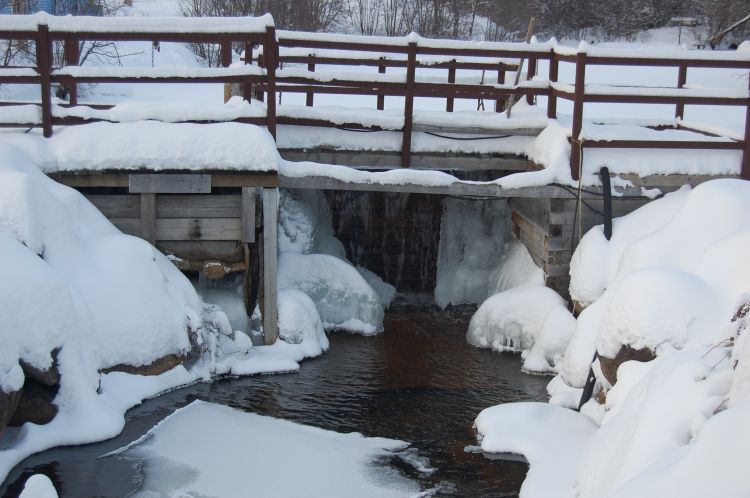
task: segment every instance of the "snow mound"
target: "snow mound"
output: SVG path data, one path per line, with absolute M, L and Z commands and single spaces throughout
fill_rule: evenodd
M 377 294 L 353 266 L 333 256 L 322 254 L 299 254 L 285 251 L 279 256 L 278 283 L 280 289 L 296 289 L 308 295 L 314 303 L 326 329 L 341 329 L 366 335 L 371 335 L 382 331 L 384 314 L 383 306 Z
M 45 474 L 35 474 L 28 478 L 20 495 L 19 498 L 58 498 L 58 495 L 54 486 L 50 479 Z
M 278 292 L 279 321 L 279 335 L 281 339 L 290 344 L 302 344 L 308 357 L 318 356 L 328 349 L 329 343 L 323 329 L 320 317 L 313 301 L 303 292 L 293 289 L 284 289 Z
M 523 455 L 529 463 L 529 470 L 520 491 L 520 496 L 524 498 L 548 498 L 564 495 L 564 491 L 572 488 L 576 466 L 590 437 L 594 434 L 596 427 L 586 416 L 567 409 L 544 403 L 523 402 L 499 405 L 483 410 L 476 419 L 474 424 L 483 451 L 493 453 L 510 453 Z
M 509 289 L 485 300 L 471 319 L 466 337 L 468 343 L 478 347 L 489 347 L 497 351 L 526 352 L 524 368 L 536 372 L 551 372 L 556 360 L 561 356 L 574 329 L 574 320 L 567 310 L 565 301 L 555 291 L 543 286 L 526 286 Z

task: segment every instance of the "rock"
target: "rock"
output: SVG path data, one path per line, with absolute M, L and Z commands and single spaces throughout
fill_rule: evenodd
M 51 353 L 52 363 L 49 369 L 43 370 L 37 368 L 27 363 L 22 359 L 19 361 L 21 366 L 27 379 L 32 379 L 45 385 L 50 386 L 57 386 L 60 382 L 60 376 L 57 359 L 60 349 L 61 348 L 55 348 Z
M 9 422 L 10 426 L 20 426 L 27 422 L 43 425 L 51 421 L 57 414 L 58 408 L 53 401 L 56 396 L 58 388 L 48 386 L 34 380 L 27 378 L 23 386 L 21 398 L 16 409 Z
M 125 364 L 119 364 L 102 370 L 102 373 L 121 372 L 137 375 L 148 376 L 159 375 L 170 370 L 183 362 L 184 358 L 181 356 L 174 354 L 170 354 L 156 360 L 148 365 L 136 366 Z
M 0 391 L 0 435 L 4 431 L 16 410 L 21 398 L 22 391 L 20 390 L 7 393 L 1 390 Z
M 599 359 L 601 370 L 604 376 L 611 385 L 615 384 L 617 380 L 617 369 L 623 362 L 634 360 L 634 361 L 647 362 L 655 358 L 655 354 L 648 348 L 640 349 L 635 349 L 624 344 L 614 358 L 600 356 Z

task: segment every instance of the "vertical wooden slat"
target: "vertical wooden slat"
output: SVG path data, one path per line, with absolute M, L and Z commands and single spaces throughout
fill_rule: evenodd
M 244 61 L 246 65 L 252 64 L 253 58 L 253 43 L 246 43 L 244 53 Z M 253 102 L 252 101 L 253 85 L 250 83 L 243 83 L 243 99 L 249 103 Z
M 550 83 L 556 83 L 558 80 L 559 66 L 559 62 L 553 49 L 550 57 L 549 76 Z M 547 117 L 551 119 L 556 119 L 557 111 L 557 98 L 554 93 L 555 89 L 550 88 L 547 107 Z
M 277 45 L 275 29 L 272 25 L 266 28 L 266 37 L 264 47 L 264 56 L 267 74 L 267 127 L 272 136 L 276 139 L 276 92 L 275 85 L 276 63 L 277 65 L 276 57 Z
M 265 99 L 264 92 L 261 85 L 257 85 L 256 95 L 256 99 L 261 102 L 264 102 Z M 259 54 L 258 57 L 258 66 L 264 69 L 265 65 L 265 58 L 263 54 Z M 264 49 L 265 51 L 265 46 Z
M 527 73 L 527 80 L 532 80 L 536 76 L 537 68 L 537 58 L 529 58 L 528 68 Z M 527 94 L 526 97 L 527 103 L 532 106 L 534 102 L 534 95 L 530 94 Z
M 314 93 L 310 92 L 309 91 L 306 95 L 306 106 L 311 107 L 313 106 L 314 98 Z M 309 55 L 308 70 L 309 71 L 313 72 L 315 71 L 315 67 L 314 58 L 312 55 Z
M 582 128 L 583 113 L 585 90 L 586 52 L 579 52 L 576 57 L 575 90 L 571 143 L 571 152 L 570 161 L 571 175 L 574 180 L 578 180 L 579 176 L 578 171 L 581 158 L 581 148 L 579 139 Z
M 385 96 L 382 94 L 377 94 L 377 110 L 384 110 L 384 100 Z M 381 74 L 386 74 L 386 69 L 385 60 L 382 56 L 380 59 L 380 63 L 377 71 Z
M 450 65 L 448 71 L 448 83 L 455 84 L 456 74 L 456 63 L 455 59 L 450 61 Z M 446 103 L 446 112 L 453 112 L 454 108 L 454 97 L 448 97 Z
M 155 244 L 156 220 L 156 194 L 152 193 L 142 193 L 140 196 L 140 222 L 141 238 L 142 238 L 152 244 Z
M 221 43 L 220 58 L 220 62 L 222 67 L 229 67 L 232 62 L 232 46 L 230 41 L 224 41 Z M 230 83 L 224 83 L 224 102 L 226 102 L 232 97 L 231 85 Z
M 76 66 L 79 64 L 80 48 L 78 40 L 70 37 L 64 40 L 64 50 L 65 66 Z M 69 85 L 68 92 L 69 90 L 69 102 L 73 105 L 77 105 L 78 98 L 77 89 L 77 83 L 73 80 Z
M 678 75 L 677 88 L 683 88 L 687 81 L 687 64 L 683 63 L 679 65 L 678 71 Z M 675 119 L 682 119 L 684 115 L 684 103 L 677 103 L 675 110 Z
M 498 69 L 497 84 L 501 85 L 505 84 L 506 71 L 505 64 L 501 62 L 499 65 Z M 495 103 L 495 112 L 503 112 L 505 105 L 505 99 L 498 98 Z
M 48 25 L 41 23 L 38 27 L 38 38 L 36 42 L 36 47 L 37 65 L 40 76 L 42 117 L 43 135 L 47 138 L 51 137 L 53 132 L 52 125 L 51 94 L 51 57 L 52 49 Z
M 264 337 L 266 345 L 270 345 L 276 342 L 278 335 L 277 255 L 277 233 L 278 211 L 278 198 L 279 192 L 277 188 L 263 188 L 263 282 L 264 290 L 263 294 L 264 308 L 263 319 Z
M 410 167 L 411 155 L 411 145 L 413 121 L 414 88 L 416 64 L 416 52 L 417 46 L 416 42 L 410 42 L 408 49 L 405 99 L 404 110 L 404 126 L 402 136 L 401 166 L 405 168 Z
M 242 242 L 247 243 L 251 243 L 255 242 L 255 187 L 243 187 L 241 197 L 241 208 L 242 230 Z

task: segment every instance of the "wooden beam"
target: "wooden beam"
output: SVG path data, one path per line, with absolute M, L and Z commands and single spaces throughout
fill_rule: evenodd
M 274 187 L 278 186 L 278 181 L 276 172 L 258 173 L 227 172 L 225 173 L 212 173 L 212 187 Z
M 149 173 L 147 174 L 130 174 L 128 179 L 129 183 L 129 191 L 132 193 L 162 193 L 185 194 L 207 194 L 211 192 L 211 175 L 203 174 L 191 174 Z
M 263 282 L 264 290 L 263 295 L 264 303 L 263 324 L 265 341 L 266 345 L 274 344 L 278 337 L 277 254 L 277 239 L 278 205 L 279 192 L 277 188 L 263 188 Z
M 161 218 L 156 220 L 155 231 L 155 239 L 161 241 L 240 241 L 242 235 L 241 218 Z
M 156 193 L 142 193 L 140 197 L 140 228 L 141 238 L 154 245 L 156 238 Z

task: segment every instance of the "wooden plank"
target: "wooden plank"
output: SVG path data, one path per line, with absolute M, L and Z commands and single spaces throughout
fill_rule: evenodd
M 255 243 L 255 188 L 249 187 L 242 188 L 241 203 L 242 233 L 242 243 Z
M 140 196 L 140 228 L 141 238 L 153 244 L 155 243 L 156 225 L 156 194 L 152 193 L 142 193 Z
M 246 187 L 278 187 L 278 181 L 276 172 L 260 173 L 222 172 L 212 173 L 212 187 L 235 187 L 239 188 Z
M 128 187 L 128 175 L 124 173 L 75 172 L 66 172 L 64 173 L 52 173 L 49 176 L 58 182 L 71 187 L 85 188 L 92 187 Z
M 132 193 L 160 193 L 199 194 L 207 194 L 211 192 L 211 175 L 205 174 L 182 174 L 160 173 L 150 173 L 146 174 L 129 174 L 129 191 Z
M 241 218 L 241 196 L 237 194 L 213 194 L 209 195 L 199 194 L 184 194 L 182 195 L 158 195 L 157 200 L 157 218 Z
M 140 218 L 140 197 L 137 195 L 125 195 L 86 195 L 86 197 L 98 210 L 108 218 Z
M 269 345 L 275 343 L 278 337 L 277 266 L 277 234 L 278 212 L 278 201 L 279 191 L 275 188 L 263 188 L 263 281 L 264 291 L 263 295 L 264 305 L 263 323 L 265 343 Z
M 166 218 L 156 220 L 156 240 L 163 241 L 233 241 L 241 241 L 241 218 Z
M 157 241 L 157 247 L 163 252 L 173 254 L 180 258 L 192 261 L 199 261 L 218 260 L 230 264 L 243 262 L 244 258 L 244 253 L 242 245 L 237 241 Z
M 140 218 L 109 218 L 109 221 L 113 223 L 116 227 L 124 233 L 135 236 L 139 237 L 141 234 L 141 223 Z

